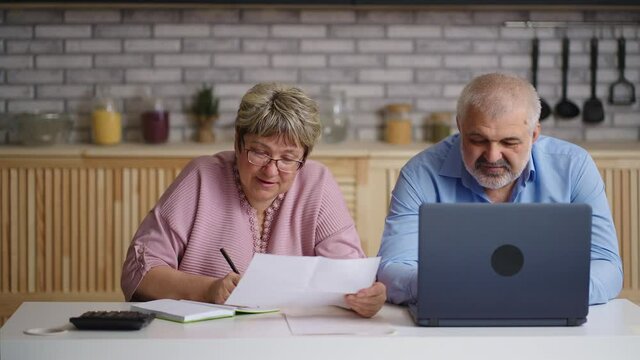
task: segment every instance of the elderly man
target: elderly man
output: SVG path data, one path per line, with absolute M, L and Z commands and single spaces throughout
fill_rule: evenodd
M 533 86 L 521 78 L 512 75 L 493 73 L 476 77 L 463 90 L 457 105 L 457 126 L 460 132 L 417 154 L 403 167 L 393 192 L 379 254 L 382 258 L 377 278 L 387 286 L 389 301 L 399 304 L 416 302 L 417 293 L 418 211 L 422 203 L 497 203 L 502 202 L 525 203 L 586 203 L 592 207 L 591 265 L 589 299 L 590 304 L 604 303 L 618 295 L 622 284 L 622 269 L 615 230 L 605 194 L 604 184 L 592 159 L 584 149 L 562 140 L 541 136 L 539 123 L 540 105 L 539 98 Z

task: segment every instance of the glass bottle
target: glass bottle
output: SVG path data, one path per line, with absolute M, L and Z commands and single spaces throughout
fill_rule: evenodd
M 94 143 L 101 145 L 111 145 L 120 143 L 122 139 L 122 131 L 121 114 L 117 110 L 114 101 L 109 96 L 105 96 L 99 98 L 96 102 L 92 116 L 92 138 Z
M 169 113 L 165 108 L 161 99 L 157 97 L 152 97 L 150 89 L 147 88 L 145 92 L 144 109 L 141 115 L 142 133 L 145 142 L 150 143 L 163 143 L 167 141 L 169 134 Z
M 388 104 L 385 109 L 385 141 L 392 144 L 410 144 L 412 141 L 412 122 L 409 114 L 412 108 L 411 104 L 402 103 Z
M 346 105 L 346 96 L 344 91 L 334 91 L 321 94 L 318 98 L 319 114 L 322 125 L 322 141 L 328 143 L 337 143 L 345 141 L 347 137 L 349 128 L 349 120 Z

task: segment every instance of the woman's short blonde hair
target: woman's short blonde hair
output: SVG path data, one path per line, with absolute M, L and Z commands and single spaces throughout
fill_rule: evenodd
M 321 133 L 321 125 L 316 102 L 310 98 L 300 89 L 292 86 L 276 83 L 259 83 L 250 89 L 243 97 L 238 110 L 235 125 L 235 146 L 237 150 L 244 150 L 244 135 L 251 134 L 262 137 L 281 136 L 288 143 L 304 147 L 304 160 L 309 155 Z

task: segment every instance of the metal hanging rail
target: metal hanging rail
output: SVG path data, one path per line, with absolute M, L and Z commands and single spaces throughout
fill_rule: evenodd
M 635 22 L 624 21 L 626 22 L 596 21 L 506 21 L 504 24 L 505 27 L 518 28 L 562 28 L 585 27 L 605 27 L 610 26 L 614 27 L 635 26 L 640 26 L 640 21 Z

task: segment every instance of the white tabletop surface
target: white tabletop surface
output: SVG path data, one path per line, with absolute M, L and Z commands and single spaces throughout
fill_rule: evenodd
M 408 359 L 576 359 L 640 359 L 640 308 L 627 300 L 619 299 L 606 304 L 590 307 L 587 324 L 577 327 L 446 328 L 426 328 L 414 326 L 406 308 L 388 305 L 373 319 L 359 319 L 342 309 L 322 310 L 329 316 L 341 316 L 372 331 L 355 335 L 292 335 L 284 315 L 300 315 L 300 310 L 284 310 L 279 313 L 238 316 L 231 318 L 184 324 L 157 319 L 141 331 L 82 331 L 71 329 L 62 334 L 53 336 L 36 336 L 23 334 L 26 329 L 68 326 L 68 318 L 90 310 L 129 310 L 128 303 L 51 302 L 24 302 L 0 330 L 0 360 L 55 359 L 190 359 L 195 358 L 230 359 Z M 375 329 L 394 328 L 393 334 L 384 334 Z

